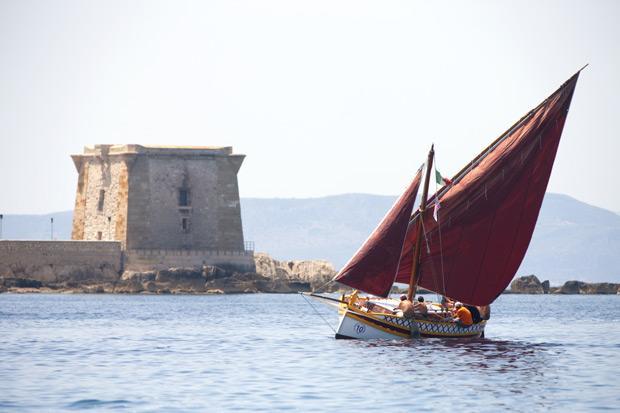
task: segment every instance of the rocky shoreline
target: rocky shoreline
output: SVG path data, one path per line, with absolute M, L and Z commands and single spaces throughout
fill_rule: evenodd
M 295 293 L 301 291 L 313 291 L 323 286 L 337 273 L 329 262 L 317 260 L 295 261 L 277 261 L 266 254 L 258 253 L 254 256 L 256 272 L 239 272 L 232 268 L 205 266 L 197 268 L 173 268 L 155 271 L 126 271 L 120 274 L 107 267 L 99 268 L 67 266 L 66 267 L 34 266 L 27 268 L 0 266 L 0 292 L 19 293 L 108 293 L 149 294 L 224 294 L 247 293 Z M 338 289 L 338 285 L 331 284 L 332 290 Z
M 256 272 L 238 272 L 233 269 L 213 266 L 205 266 L 198 268 L 175 268 L 153 271 L 126 271 L 120 274 L 108 267 L 98 268 L 70 266 L 33 266 L 21 268 L 0 265 L 0 293 L 104 293 L 127 294 L 235 294 L 258 293 L 289 293 L 317 291 L 336 291 L 346 288 L 338 283 L 327 284 L 337 273 L 329 262 L 317 260 L 278 261 L 263 253 L 256 253 L 254 259 L 256 268 Z M 568 281 L 561 286 L 551 286 L 549 281 L 540 281 L 534 274 L 514 279 L 504 294 L 620 294 L 620 284 L 612 283 L 589 283 L 578 281 Z
M 534 275 L 529 275 L 516 278 L 512 281 L 509 289 L 503 292 L 509 294 L 573 294 L 593 295 L 602 294 L 609 295 L 620 294 L 620 284 L 616 283 L 588 283 L 580 281 L 567 281 L 561 286 L 550 286 L 549 280 L 541 281 Z

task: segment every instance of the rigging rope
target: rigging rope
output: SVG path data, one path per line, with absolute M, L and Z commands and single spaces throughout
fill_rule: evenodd
M 431 267 L 432 278 L 434 282 L 435 290 L 439 290 L 437 282 L 437 275 L 436 271 L 435 266 L 432 260 L 431 259 L 430 269 Z M 422 229 L 422 233 L 424 237 L 424 239 L 426 243 L 426 249 L 428 254 L 430 254 L 430 245 L 426 231 L 424 225 L 423 220 L 421 221 Z
M 322 285 L 312 291 L 313 293 L 320 292 L 324 287 L 333 282 L 334 282 L 334 280 L 333 278 L 329 280 Z
M 320 318 L 327 324 L 334 333 L 335 334 L 337 334 L 336 330 L 333 327 L 323 316 L 313 305 L 305 296 L 303 293 L 300 293 L 300 294 L 304 299 L 313 309 Z
M 430 266 L 433 278 L 435 288 L 437 293 L 441 292 L 442 295 L 445 295 L 445 278 L 443 256 L 443 250 L 441 232 L 441 226 L 440 222 L 439 213 L 437 215 L 437 224 L 439 237 L 440 257 L 441 271 L 442 281 L 442 285 L 441 290 L 437 284 L 437 274 L 435 266 L 432 259 Z M 426 245 L 426 251 L 430 256 L 430 245 L 426 230 L 424 224 L 423 216 L 419 215 L 418 217 L 421 221 L 422 228 L 422 232 Z M 435 181 L 436 195 L 437 193 L 437 186 L 436 173 L 435 175 Z M 437 172 L 436 162 L 436 158 L 434 158 L 434 162 L 435 172 Z M 436 203 L 439 199 L 434 199 Z
M 445 295 L 445 274 L 444 269 L 443 248 L 442 243 L 441 224 L 440 215 L 438 210 L 437 215 L 437 225 L 439 238 L 440 260 L 441 267 L 442 283 L 442 292 L 441 290 L 442 295 Z M 436 157 L 435 155 L 434 161 L 435 171 L 437 171 L 437 166 Z M 436 179 L 435 181 L 436 195 L 438 192 L 438 184 Z M 434 202 L 440 202 L 439 197 Z

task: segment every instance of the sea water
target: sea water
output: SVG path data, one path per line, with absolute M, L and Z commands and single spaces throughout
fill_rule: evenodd
M 158 296 L 154 295 L 36 295 L 0 294 L 0 411 L 152 411 L 377 411 L 392 412 L 430 410 L 450 411 L 577 411 L 620 408 L 620 296 L 564 296 L 504 295 L 495 302 L 484 340 L 436 339 L 380 341 L 335 340 L 332 329 L 338 321 L 334 309 L 315 302 L 313 308 L 299 295 Z

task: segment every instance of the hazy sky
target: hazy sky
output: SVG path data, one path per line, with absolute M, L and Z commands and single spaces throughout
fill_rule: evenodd
M 84 145 L 99 143 L 230 145 L 247 156 L 239 176 L 242 197 L 312 197 L 351 192 L 399 194 L 423 160 L 434 141 L 441 173 L 450 177 L 486 145 L 586 63 L 591 63 L 580 77 L 548 190 L 620 212 L 619 166 L 620 138 L 616 122 L 620 120 L 620 1 L 337 1 L 44 1 L 0 1 L 0 213 L 38 213 L 72 209 L 78 175 L 68 155 L 81 152 Z

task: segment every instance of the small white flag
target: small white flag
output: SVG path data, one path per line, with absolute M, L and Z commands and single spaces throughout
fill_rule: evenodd
M 434 216 L 435 221 L 438 221 L 438 212 L 440 208 L 440 204 L 438 199 L 436 197 L 435 201 L 434 206 L 433 218 Z

